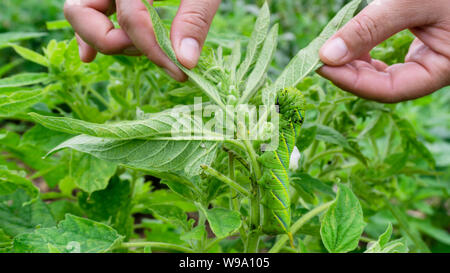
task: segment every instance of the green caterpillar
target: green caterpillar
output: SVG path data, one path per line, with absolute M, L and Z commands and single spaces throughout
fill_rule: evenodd
M 278 92 L 277 97 L 277 105 L 279 106 L 280 120 L 280 127 L 279 144 L 276 151 L 266 152 L 260 157 L 264 170 L 264 174 L 262 180 L 262 184 L 264 189 L 262 202 L 264 209 L 263 228 L 263 232 L 267 234 L 273 235 L 285 233 L 289 235 L 292 241 L 289 230 L 291 222 L 289 186 L 289 177 L 288 172 L 291 154 L 295 146 L 297 137 L 304 120 L 305 113 L 304 108 L 304 98 L 301 92 L 294 88 L 287 88 Z

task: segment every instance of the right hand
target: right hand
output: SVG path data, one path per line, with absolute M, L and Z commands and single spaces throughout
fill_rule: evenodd
M 361 97 L 387 103 L 393 103 L 422 97 L 450 84 L 450 0 L 375 0 L 328 41 L 324 45 L 320 51 L 321 60 L 326 64 L 318 72 L 335 83 L 339 87 Z M 409 29 L 417 37 L 411 46 L 404 64 L 397 64 L 388 67 L 385 63 L 371 58 L 369 52 L 376 46 L 388 38 L 405 29 Z

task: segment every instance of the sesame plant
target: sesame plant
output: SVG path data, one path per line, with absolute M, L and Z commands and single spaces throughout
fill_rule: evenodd
M 190 71 L 179 63 L 171 46 L 166 22 L 158 14 L 166 14 L 163 6 L 159 11 L 145 0 L 158 43 L 164 52 L 190 79 L 185 83 L 177 83 L 146 59 L 120 56 L 99 56 L 95 62 L 86 65 L 79 60 L 76 40 L 50 41 L 40 53 L 21 46 L 19 41 L 33 38 L 42 34 L 6 33 L 0 35 L 0 48 L 11 48 L 25 60 L 42 66 L 44 72 L 23 72 L 0 78 L 0 252 L 248 252 L 329 252 L 338 253 L 355 251 L 371 253 L 430 252 L 432 244 L 445 245 L 449 243 L 448 233 L 433 218 L 419 219 L 409 212 L 431 210 L 434 217 L 444 214 L 449 185 L 441 181 L 434 157 L 409 121 L 398 113 L 397 106 L 370 102 L 345 93 L 313 73 L 321 66 L 318 52 L 323 43 L 354 16 L 362 1 L 354 0 L 345 5 L 311 43 L 297 53 L 279 73 L 273 73 L 280 27 L 272 23 L 268 3 L 261 6 L 250 38 L 235 39 L 223 45 L 216 41 L 205 46 L 198 67 Z M 382 55 L 387 46 L 383 46 L 376 53 Z

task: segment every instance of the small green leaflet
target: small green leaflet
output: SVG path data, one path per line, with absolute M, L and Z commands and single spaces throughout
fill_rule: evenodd
M 274 54 L 276 50 L 278 38 L 278 25 L 275 25 L 268 34 L 255 66 L 253 70 L 247 80 L 247 84 L 241 98 L 240 99 L 239 104 L 243 104 L 247 102 L 255 93 L 257 89 L 267 72 L 271 63 Z
M 150 15 L 154 29 L 155 35 L 159 45 L 169 58 L 173 62 L 185 73 L 189 76 L 192 81 L 198 85 L 210 98 L 212 100 L 223 109 L 225 109 L 225 105 L 223 103 L 221 99 L 218 91 L 215 86 L 201 76 L 190 70 L 181 65 L 178 60 L 172 47 L 167 31 L 154 7 L 149 4 L 147 0 L 141 0 L 146 6 Z
M 408 253 L 408 248 L 406 245 L 405 241 L 402 239 L 397 240 L 390 242 L 389 241 L 392 235 L 393 228 L 391 223 L 389 223 L 389 225 L 387 229 L 383 234 L 379 236 L 378 241 L 371 243 L 365 253 Z
M 365 225 L 363 217 L 363 212 L 360 204 L 357 198 L 348 186 L 339 183 L 337 196 L 335 202 L 332 204 L 323 217 L 320 232 L 322 241 L 327 250 L 332 253 L 344 253 L 354 250 L 357 246 L 361 235 L 364 229 Z
M 237 74 L 237 81 L 238 83 L 242 81 L 247 73 L 250 67 L 255 61 L 257 57 L 257 52 L 263 42 L 265 41 L 269 27 L 270 23 L 270 13 L 267 1 L 265 2 L 262 8 L 261 8 L 247 47 L 246 55 L 244 60 L 239 67 Z
M 8 46 L 12 47 L 16 52 L 18 54 L 25 59 L 43 66 L 48 67 L 48 60 L 42 55 L 31 50 L 15 44 L 8 44 Z
M 266 105 L 274 105 L 276 92 L 287 87 L 294 87 L 305 77 L 320 67 L 321 63 L 319 55 L 319 51 L 322 46 L 330 37 L 347 23 L 353 16 L 360 4 L 362 0 L 354 0 L 341 9 L 337 15 L 333 18 L 318 37 L 305 48 L 301 50 L 291 61 L 275 82 L 268 88 L 263 91 L 263 103 Z
M 22 234 L 14 238 L 13 245 L 13 251 L 21 253 L 47 253 L 51 252 L 66 253 L 97 253 L 108 252 L 120 244 L 123 238 L 115 230 L 108 226 L 98 222 L 78 217 L 68 214 L 65 219 L 59 223 L 57 227 L 45 228 L 38 229 L 31 233 Z

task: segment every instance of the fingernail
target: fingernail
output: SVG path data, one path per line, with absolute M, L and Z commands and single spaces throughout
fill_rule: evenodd
M 129 47 L 124 50 L 124 54 L 129 55 L 136 55 L 140 54 L 140 51 L 134 46 L 130 46 L 132 47 Z
M 196 39 L 190 38 L 184 38 L 181 42 L 180 51 L 182 58 L 189 62 L 189 66 L 190 66 L 194 67 L 197 63 L 200 55 L 200 48 L 199 44 Z
M 322 55 L 327 59 L 332 62 L 336 62 L 334 63 L 340 62 L 342 58 L 343 58 L 347 55 L 349 51 L 347 46 L 342 38 L 336 38 L 332 40 L 328 42 L 327 42 L 322 50 Z
M 78 43 L 79 56 L 81 60 L 83 57 L 83 50 L 81 45 L 79 44 Z

